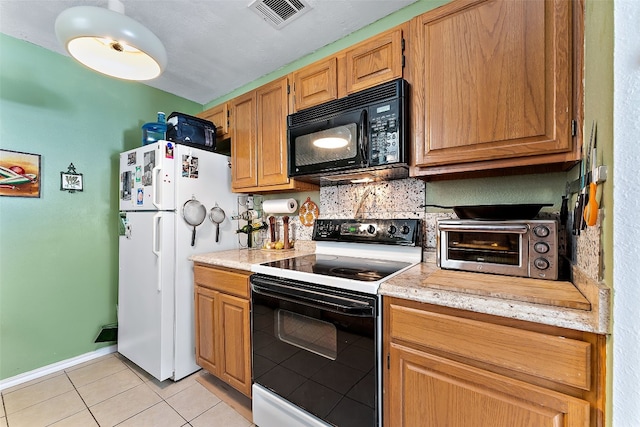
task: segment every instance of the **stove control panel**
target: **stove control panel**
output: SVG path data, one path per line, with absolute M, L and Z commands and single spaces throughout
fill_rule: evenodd
M 417 246 L 420 242 L 420 220 L 416 219 L 317 219 L 314 224 L 313 241 L 332 241 L 385 244 L 412 246 Z

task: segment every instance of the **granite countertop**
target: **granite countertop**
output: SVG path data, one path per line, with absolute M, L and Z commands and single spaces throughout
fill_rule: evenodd
M 456 271 L 447 271 L 439 269 L 434 263 L 423 262 L 384 282 L 379 289 L 379 294 L 465 310 L 600 334 L 610 333 L 609 289 L 585 278 L 574 272 L 574 282 L 552 281 Z
M 610 292 L 609 288 L 590 279 L 576 267 L 573 272 L 573 282 L 552 281 L 456 271 L 440 270 L 427 255 L 427 260 L 386 281 L 380 286 L 379 294 L 433 304 L 577 330 L 602 334 L 610 333 Z M 293 250 L 267 250 L 255 249 L 232 250 L 191 256 L 193 262 L 228 268 L 251 271 L 251 265 L 307 254 L 315 252 L 315 245 L 298 243 Z
M 296 242 L 296 248 L 285 250 L 247 249 L 231 250 L 194 255 L 189 258 L 195 263 L 199 263 L 248 271 L 251 271 L 251 265 L 263 263 L 307 254 L 315 252 L 315 244 L 304 244 L 307 242 Z

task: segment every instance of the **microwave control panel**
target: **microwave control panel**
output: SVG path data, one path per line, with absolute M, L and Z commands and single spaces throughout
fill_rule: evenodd
M 369 164 L 372 166 L 403 162 L 404 155 L 403 150 L 402 118 L 402 114 L 399 110 L 401 104 L 398 98 L 382 103 L 369 106 L 369 133 L 370 155 Z

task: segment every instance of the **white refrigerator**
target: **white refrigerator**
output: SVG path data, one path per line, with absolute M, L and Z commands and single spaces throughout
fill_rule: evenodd
M 166 141 L 160 141 L 120 154 L 119 221 L 118 352 L 161 381 L 170 378 L 176 381 L 200 369 L 195 360 L 193 265 L 189 257 L 194 254 L 239 248 L 238 239 L 230 219 L 236 209 L 236 195 L 231 193 L 230 170 L 227 156 Z M 193 227 L 188 224 L 182 214 L 183 205 L 193 198 L 206 207 L 206 216 L 202 224 L 196 227 L 196 235 L 192 245 Z M 219 225 L 219 238 L 216 242 L 216 228 L 209 215 L 215 206 L 222 208 L 226 217 Z

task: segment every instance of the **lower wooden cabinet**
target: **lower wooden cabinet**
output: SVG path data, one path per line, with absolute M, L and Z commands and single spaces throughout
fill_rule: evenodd
M 194 268 L 195 296 L 196 361 L 201 367 L 251 398 L 251 362 L 250 333 L 249 272 L 215 268 L 196 264 Z
M 513 427 L 577 426 L 594 427 L 604 424 L 604 336 L 501 318 L 398 299 L 384 297 L 384 353 L 387 360 L 384 375 L 384 426 Z

